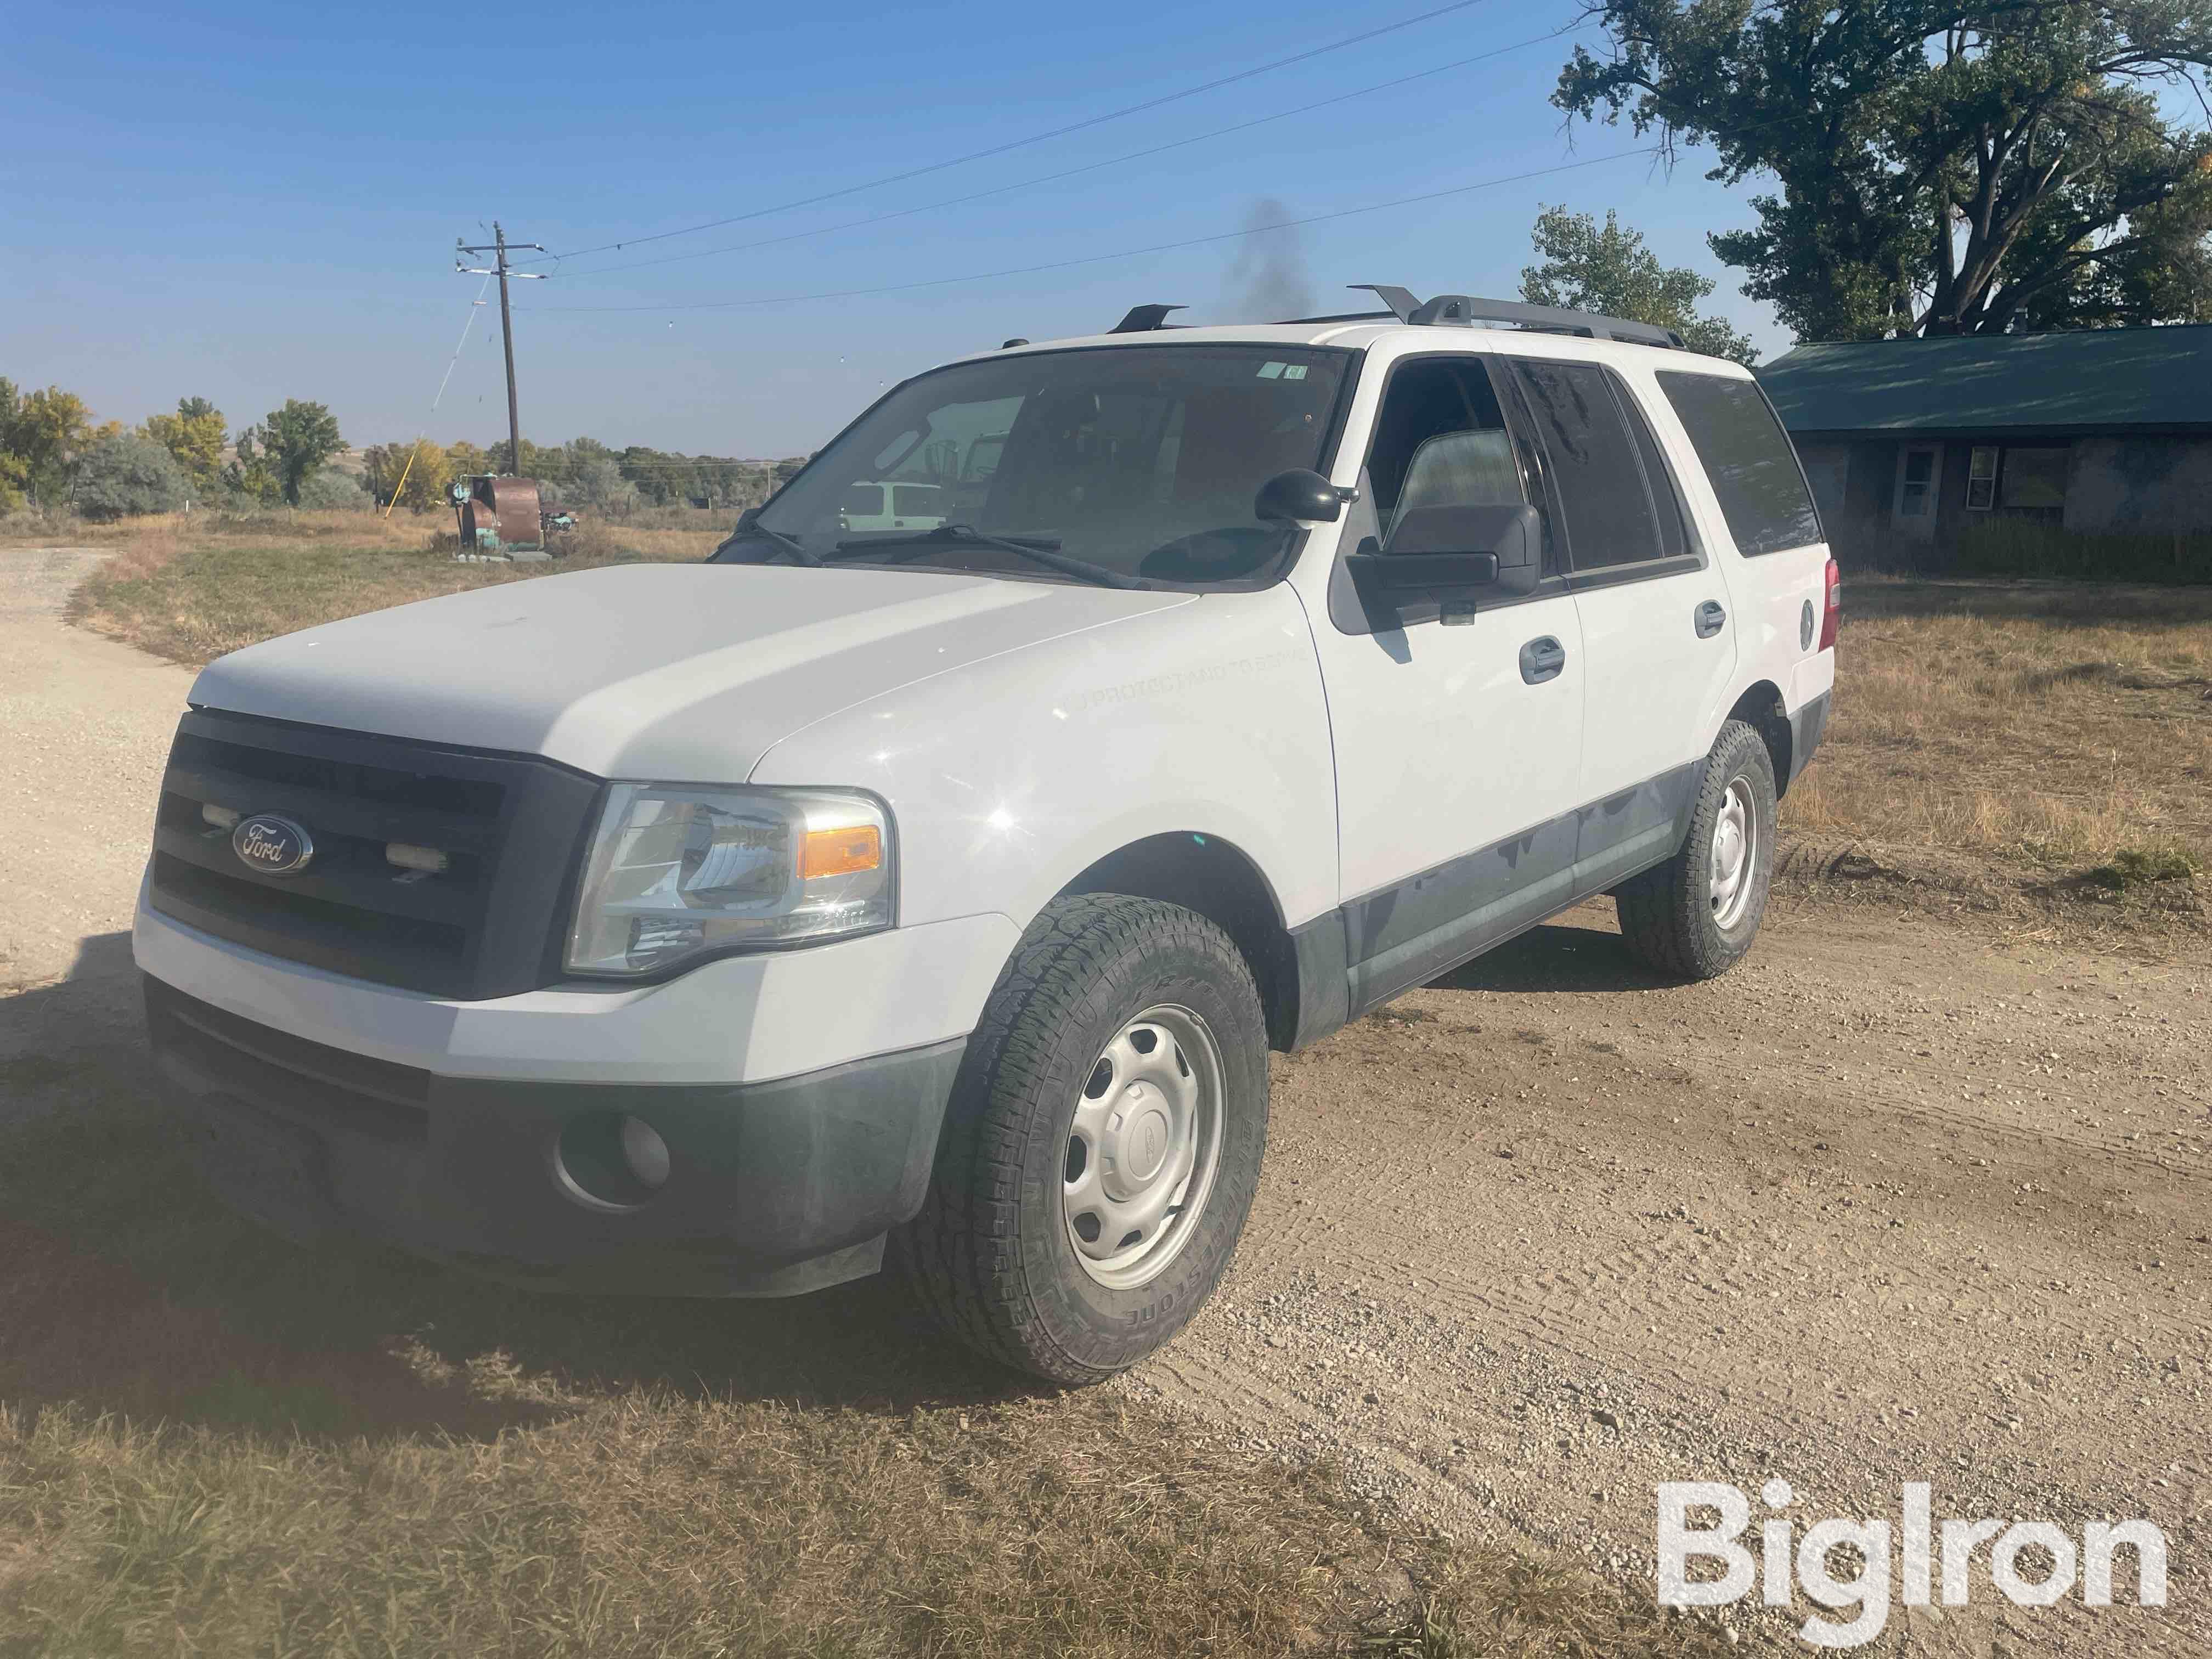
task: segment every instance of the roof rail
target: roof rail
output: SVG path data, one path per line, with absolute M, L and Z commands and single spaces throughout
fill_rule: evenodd
M 1120 322 L 1108 332 L 1116 334 L 1157 331 L 1170 325 L 1164 321 L 1167 316 L 1175 311 L 1188 308 L 1182 305 L 1145 304 L 1133 307 Z
M 1382 284 L 1357 284 L 1350 286 L 1377 294 L 1400 322 L 1415 325 L 1471 325 L 1477 322 L 1504 322 L 1528 329 L 1686 349 L 1686 343 L 1677 331 L 1653 325 L 1576 310 L 1455 295 L 1438 295 L 1423 303 L 1405 288 Z

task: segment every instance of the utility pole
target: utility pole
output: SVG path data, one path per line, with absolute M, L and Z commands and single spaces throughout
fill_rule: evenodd
M 526 248 L 544 252 L 542 244 L 507 244 L 500 222 L 494 221 L 495 243 L 490 245 L 466 245 L 456 240 L 457 256 L 489 252 L 495 253 L 495 267 L 468 267 L 457 262 L 456 272 L 497 276 L 499 283 L 510 430 L 509 474 L 520 475 L 520 435 L 509 293 L 509 276 L 520 279 L 543 279 L 548 273 L 511 270 L 507 258 L 509 251 Z

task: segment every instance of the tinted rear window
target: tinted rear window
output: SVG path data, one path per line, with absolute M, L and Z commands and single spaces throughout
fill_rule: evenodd
M 1550 460 L 1561 512 L 1566 520 L 1568 552 L 1573 568 L 1583 571 L 1650 561 L 1666 551 L 1642 461 L 1603 368 L 1590 365 L 1519 359 L 1515 365 Z
M 1657 379 L 1683 425 L 1711 480 L 1735 542 L 1743 555 L 1764 554 L 1808 545 L 1822 538 L 1811 496 L 1790 442 L 1754 381 L 1707 375 L 1660 371 Z

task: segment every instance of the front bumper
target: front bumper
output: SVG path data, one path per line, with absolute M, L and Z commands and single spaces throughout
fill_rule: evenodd
M 501 1081 L 443 1076 L 337 1049 L 239 1018 L 147 976 L 149 1029 L 159 1071 L 198 1134 L 209 1180 L 235 1207 L 301 1243 L 345 1235 L 382 1242 L 514 1283 L 568 1291 L 709 1296 L 787 1295 L 866 1273 L 879 1267 L 884 1233 L 920 1208 L 964 1038 L 945 1041 L 769 1082 L 722 1085 L 635 1085 Z M 563 1164 L 565 1133 L 611 1114 L 642 1118 L 665 1140 L 671 1165 L 665 1183 L 635 1206 L 620 1209 L 578 1197 Z

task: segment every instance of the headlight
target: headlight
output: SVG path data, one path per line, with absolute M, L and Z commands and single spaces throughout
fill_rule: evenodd
M 888 812 L 872 797 L 843 792 L 622 783 L 612 786 L 587 859 L 567 957 L 569 971 L 642 976 L 699 956 L 736 949 L 822 940 L 888 927 L 893 919 L 895 852 Z

